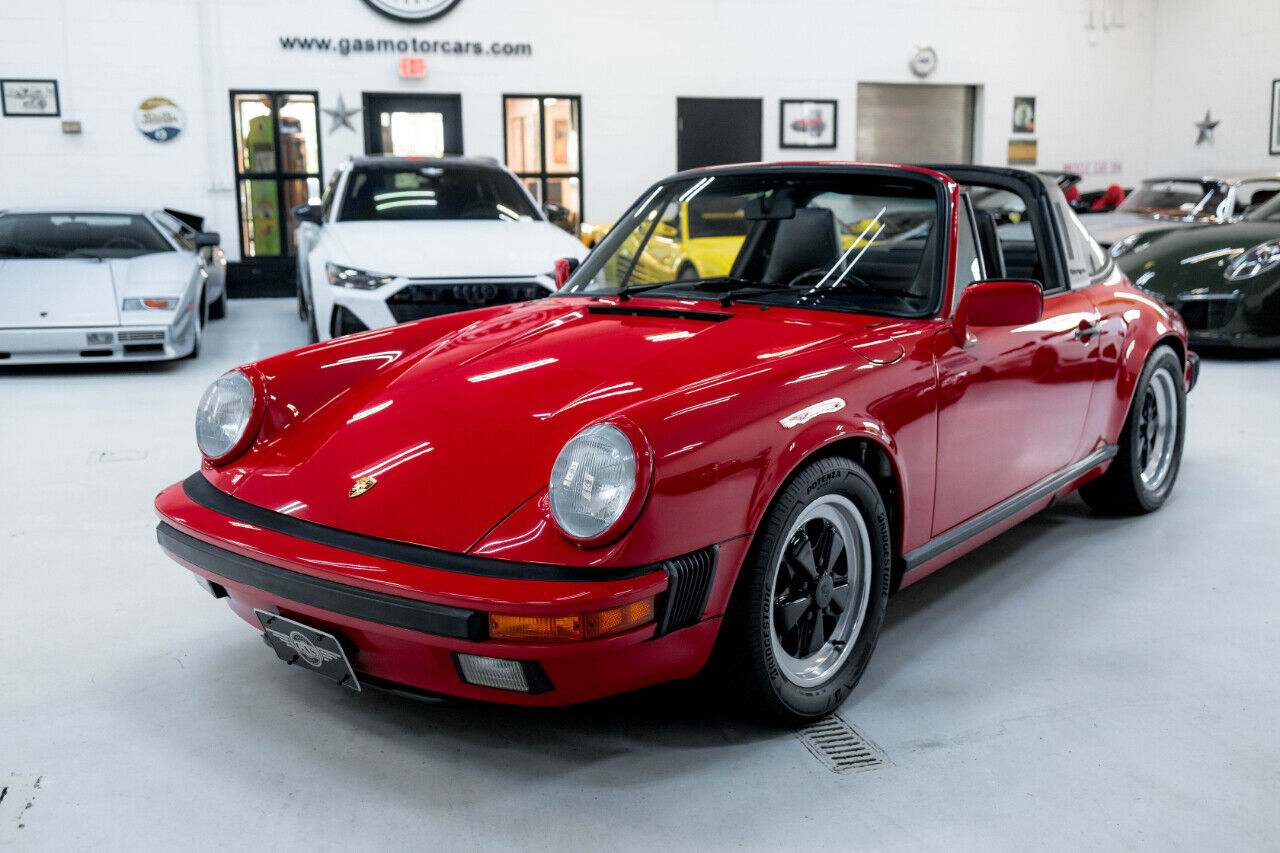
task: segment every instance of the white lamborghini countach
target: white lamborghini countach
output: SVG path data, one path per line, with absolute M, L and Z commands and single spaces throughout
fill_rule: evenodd
M 187 222 L 164 210 L 8 210 L 0 211 L 0 366 L 48 363 L 165 360 L 198 355 L 206 319 L 225 314 L 225 258 L 216 233 L 198 231 Z

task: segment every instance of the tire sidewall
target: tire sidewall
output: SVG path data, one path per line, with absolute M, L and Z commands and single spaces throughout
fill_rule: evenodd
M 1181 363 L 1173 350 L 1166 346 L 1160 346 L 1154 351 L 1144 367 L 1130 405 L 1131 409 L 1125 427 L 1126 431 L 1124 452 L 1128 453 L 1128 466 L 1133 483 L 1134 493 L 1144 510 L 1151 511 L 1160 507 L 1167 499 L 1172 490 L 1180 470 L 1186 427 L 1186 394 Z M 1140 407 L 1156 370 L 1167 370 L 1171 373 L 1177 412 L 1177 424 L 1174 453 L 1170 470 L 1159 488 L 1155 490 L 1148 489 L 1141 479 L 1138 428 Z
M 765 532 L 751 552 L 752 581 L 746 605 L 749 651 L 757 679 L 778 715 L 796 720 L 821 717 L 838 707 L 850 694 L 864 672 L 875 647 L 887 604 L 891 583 L 891 552 L 889 523 L 883 502 L 871 478 L 851 460 L 835 457 L 817 461 L 799 473 L 786 488 L 766 517 Z M 772 596 L 778 563 L 786 543 L 786 535 L 805 508 L 817 498 L 836 493 L 850 500 L 862 516 L 868 532 L 872 580 L 867 612 L 853 649 L 839 670 L 822 686 L 806 687 L 791 682 L 782 672 L 773 649 L 768 604 Z

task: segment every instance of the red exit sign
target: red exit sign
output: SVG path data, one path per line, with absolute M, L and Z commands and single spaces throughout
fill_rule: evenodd
M 426 62 L 424 57 L 407 56 L 400 58 L 398 65 L 400 76 L 407 78 L 422 78 L 426 76 Z

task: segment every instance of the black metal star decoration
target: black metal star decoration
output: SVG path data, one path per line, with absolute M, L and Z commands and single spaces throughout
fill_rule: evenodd
M 1207 110 L 1203 121 L 1196 123 L 1198 131 L 1198 136 L 1195 144 L 1198 146 L 1206 142 L 1213 143 L 1213 131 L 1221 121 L 1212 120 L 1210 114 L 1211 110 Z
M 332 120 L 329 131 L 330 135 L 342 126 L 356 133 L 356 128 L 351 121 L 352 117 L 361 112 L 363 108 L 347 108 L 340 93 L 337 99 L 336 108 L 322 108 L 322 112 L 330 116 Z

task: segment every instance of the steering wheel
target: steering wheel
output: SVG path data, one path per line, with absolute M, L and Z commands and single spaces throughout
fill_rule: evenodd
M 792 278 L 787 284 L 787 288 L 794 288 L 806 283 L 811 279 L 815 285 L 830 272 L 830 268 L 820 267 L 804 271 Z M 872 289 L 864 279 L 852 274 L 846 274 L 842 277 L 839 273 L 831 272 L 831 277 L 829 281 L 841 280 L 841 285 L 849 285 L 856 288 Z
M 106 249 L 113 248 L 135 248 L 141 250 L 147 248 L 143 243 L 133 238 L 125 237 L 114 237 L 103 244 L 102 248 Z

